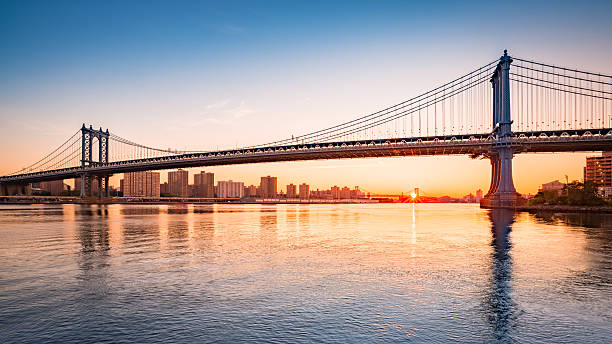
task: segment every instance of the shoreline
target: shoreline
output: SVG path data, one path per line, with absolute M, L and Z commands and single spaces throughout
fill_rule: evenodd
M 257 199 L 217 198 L 213 199 L 207 198 L 167 198 L 125 197 L 115 197 L 99 199 L 94 197 L 86 198 L 82 198 L 74 196 L 0 196 L 0 204 L 102 204 L 144 204 L 148 205 L 157 204 L 258 204 L 374 204 L 381 203 L 376 200 L 366 199 L 342 199 L 336 200 L 314 199 L 300 200 L 302 199 Z
M 525 206 L 520 206 L 516 207 L 516 211 L 539 212 L 549 212 L 572 213 L 612 213 L 612 206 L 583 206 L 561 205 L 527 205 Z
M 82 198 L 74 196 L 0 196 L 0 204 L 15 205 L 20 204 L 24 205 L 39 204 L 81 204 L 85 205 L 130 204 L 152 205 L 183 204 L 286 204 L 374 204 L 397 203 L 395 202 L 381 202 L 380 200 L 366 199 L 342 199 L 336 200 L 314 199 L 300 200 L 302 199 L 239 199 L 233 198 L 221 199 L 217 198 L 213 199 L 207 198 L 178 198 L 114 197 L 103 199 L 99 199 L 94 197 L 86 198 Z M 513 210 L 517 212 L 546 212 L 569 213 L 608 213 L 612 214 L 612 206 L 582 206 L 560 205 L 524 205 L 513 208 L 502 208 L 504 209 Z M 476 203 L 464 203 L 448 202 L 444 204 L 478 204 Z

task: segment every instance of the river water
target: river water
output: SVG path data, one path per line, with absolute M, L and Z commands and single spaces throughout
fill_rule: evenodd
M 609 343 L 612 337 L 612 216 L 589 214 L 537 214 L 482 211 L 474 204 L 367 204 L 363 205 L 119 205 L 97 206 L 65 205 L 0 206 L 0 334 L 2 343 L 62 342 L 165 343 L 205 342 L 336 343 L 406 342 L 417 343 L 469 342 L 572 343 Z

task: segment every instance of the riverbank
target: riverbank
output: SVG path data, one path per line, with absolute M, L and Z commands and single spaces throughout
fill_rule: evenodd
M 263 199 L 257 198 L 246 198 L 242 199 L 234 198 L 195 198 L 163 197 L 159 198 L 151 197 L 112 197 L 99 199 L 95 197 L 83 198 L 72 196 L 0 196 L 0 204 L 174 204 L 178 203 L 191 204 L 363 204 L 380 203 L 376 200 L 366 199 L 341 199 L 337 200 L 315 199 L 281 199 L 267 198 Z
M 551 212 L 578 213 L 612 213 L 612 206 L 583 206 L 561 205 L 527 205 L 523 206 L 520 206 L 516 208 L 517 211 L 540 212 L 540 211 Z

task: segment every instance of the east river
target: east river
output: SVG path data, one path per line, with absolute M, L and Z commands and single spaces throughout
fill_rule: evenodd
M 612 216 L 591 214 L 532 214 L 482 210 L 476 205 L 452 204 L 370 204 L 366 205 L 124 205 L 93 206 L 69 205 L 0 206 L 0 334 L 2 343 L 312 343 L 366 343 L 381 342 L 440 343 L 450 342 L 495 343 L 610 343 L 612 336 Z

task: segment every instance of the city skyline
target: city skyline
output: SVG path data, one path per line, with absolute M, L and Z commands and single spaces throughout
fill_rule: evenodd
M 487 3 L 443 4 L 456 10 L 430 19 L 399 20 L 414 7 L 398 3 L 390 5 L 395 11 L 380 12 L 370 4 L 348 12 L 342 5 L 297 5 L 285 10 L 282 22 L 257 25 L 262 19 L 277 18 L 257 6 L 247 5 L 250 15 L 238 14 L 230 6 L 184 3 L 194 13 L 183 18 L 167 18 L 163 5 L 142 8 L 137 5 L 125 5 L 112 26 L 108 19 L 94 18 L 87 26 L 80 19 L 87 10 L 76 5 L 65 11 L 59 6 L 41 4 L 19 8 L 7 5 L 3 13 L 14 25 L 6 27 L 0 71 L 5 77 L 0 83 L 0 115 L 3 125 L 0 129 L 0 175 L 8 174 L 36 160 L 49 149 L 47 142 L 62 142 L 74 127 L 86 121 L 148 145 L 181 149 L 211 149 L 258 144 L 336 124 L 415 95 L 497 56 L 504 47 L 516 55 L 610 73 L 609 57 L 612 49 L 607 41 L 612 29 L 605 19 L 611 4 L 595 1 L 576 9 L 571 3 L 555 2 L 553 7 L 541 2 L 524 14 L 519 8 L 507 9 L 507 18 L 492 18 L 482 15 L 495 7 Z M 281 184 L 308 177 L 314 186 L 327 184 L 333 175 L 345 175 L 349 182 L 379 193 L 401 192 L 397 185 L 417 186 L 434 194 L 460 196 L 478 188 L 487 189 L 490 177 L 488 161 L 454 157 L 389 158 L 280 163 L 210 168 L 212 172 L 240 177 L 246 184 L 254 184 L 261 175 L 276 174 Z M 581 179 L 582 166 L 574 163 L 588 155 L 584 153 L 522 154 L 514 158 L 515 185 L 520 193 L 534 193 L 541 182 L 562 178 Z M 157 26 L 156 18 L 164 23 L 185 21 L 191 27 L 167 32 Z M 522 26 L 512 26 L 512 17 L 520 15 L 539 19 Z M 464 32 L 452 32 L 453 24 L 479 18 L 479 25 L 463 26 Z M 436 13 L 436 5 L 420 4 L 416 9 L 423 14 Z M 100 13 L 114 13 L 115 7 L 100 5 Z M 359 24 L 367 19 L 371 24 L 367 30 Z M 571 14 L 571 22 L 555 20 Z M 490 29 L 493 21 L 503 34 Z M 60 38 L 58 49 L 49 49 Z M 142 25 L 133 28 L 130 19 Z M 72 30 L 73 25 L 85 28 L 79 31 Z M 117 175 L 110 182 L 118 186 Z M 344 19 L 337 22 L 339 12 Z

